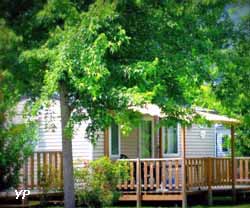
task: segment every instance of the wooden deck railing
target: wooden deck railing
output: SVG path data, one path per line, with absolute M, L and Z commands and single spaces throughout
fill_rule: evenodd
M 163 159 L 140 159 L 139 164 L 137 159 L 125 159 L 129 164 L 130 170 L 129 179 L 118 185 L 119 190 L 126 192 L 135 192 L 137 187 L 141 187 L 141 191 L 149 193 L 158 192 L 176 192 L 181 191 L 181 176 L 182 172 L 181 159 L 177 158 L 173 158 L 169 159 L 165 158 Z M 230 158 L 219 158 L 206 157 L 202 158 L 186 158 L 186 185 L 188 189 L 195 188 L 205 188 L 217 186 L 225 186 L 232 185 L 232 166 Z M 236 185 L 250 184 L 250 157 L 235 158 L 236 178 Z
M 212 186 L 218 186 L 231 185 L 232 182 L 231 159 L 227 158 L 212 158 L 212 172 L 211 170 L 212 176 Z
M 128 159 L 124 161 L 126 161 L 129 163 L 130 171 L 129 175 L 129 179 L 124 181 L 123 183 L 118 185 L 118 189 L 124 192 L 131 192 L 136 191 L 136 187 L 140 184 L 142 192 L 154 192 L 181 191 L 181 159 L 140 159 L 139 163 L 137 159 Z
M 203 186 L 207 186 L 208 184 L 208 158 L 188 158 L 186 161 L 186 182 L 187 188 L 190 188 L 196 186 L 202 187 Z
M 236 158 L 236 165 L 237 169 L 236 174 L 237 174 L 236 183 L 239 184 L 250 184 L 250 157 L 243 157 L 239 158 Z
M 33 189 L 51 188 L 56 189 L 61 189 L 63 185 L 62 180 L 63 176 L 62 171 L 63 165 L 62 156 L 62 152 L 58 151 L 51 151 L 47 152 L 36 152 L 30 157 L 28 159 L 23 166 L 20 172 L 21 172 L 20 176 L 21 176 L 20 180 L 21 182 L 20 186 Z
M 166 192 L 180 192 L 182 185 L 182 164 L 180 158 L 163 158 L 159 159 L 126 159 L 122 161 L 128 161 L 129 169 L 129 178 L 119 184 L 117 188 L 123 192 L 136 192 L 139 186 L 142 193 Z M 51 151 L 47 152 L 36 152 L 30 157 L 21 170 L 21 178 L 22 186 L 33 189 L 40 189 L 45 186 L 56 189 L 61 189 L 63 186 L 63 177 L 62 170 L 63 166 L 62 157 L 62 152 L 58 151 Z M 187 158 L 185 163 L 186 165 L 186 185 L 188 190 L 194 187 L 201 187 L 206 188 L 214 186 L 227 186 L 232 184 L 232 166 L 230 158 L 220 158 L 205 157 L 201 158 Z M 239 158 L 235 158 L 236 185 L 250 184 L 250 157 L 241 157 Z
M 210 158 L 188 158 L 186 162 L 187 174 L 187 187 L 191 187 L 222 186 L 227 186 L 232 184 L 232 165 L 231 158 L 214 158 L 208 157 Z M 236 184 L 250 184 L 250 157 L 241 157 L 235 159 L 236 177 Z

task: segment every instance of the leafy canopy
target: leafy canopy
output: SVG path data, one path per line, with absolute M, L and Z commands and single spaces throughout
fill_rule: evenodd
M 109 125 L 113 118 L 122 125 L 122 131 L 127 131 L 136 125 L 138 115 L 127 110 L 129 106 L 147 103 L 154 103 L 158 105 L 168 114 L 170 119 L 178 119 L 179 115 L 185 114 L 184 105 L 188 109 L 193 105 L 209 106 L 207 102 L 203 102 L 203 86 L 210 86 L 211 81 L 217 76 L 225 47 L 230 43 L 231 36 L 234 32 L 232 23 L 225 13 L 225 6 L 231 1 L 190 1 L 186 2 L 170 1 L 151 1 L 147 0 L 139 1 L 132 0 L 126 1 L 107 1 L 99 0 L 82 2 L 65 0 L 49 0 L 44 4 L 42 0 L 28 9 L 27 15 L 23 15 L 22 25 L 18 30 L 23 36 L 23 48 L 19 61 L 26 76 L 26 82 L 30 87 L 30 94 L 38 95 L 39 99 L 36 103 L 37 109 L 47 100 L 58 92 L 58 86 L 62 83 L 66 86 L 72 112 L 69 127 L 75 123 L 88 119 L 92 120 L 88 128 L 89 135 L 93 136 L 95 131 L 103 129 Z M 223 61 L 223 67 L 228 67 L 227 63 Z M 27 24 L 27 31 L 22 27 Z
M 13 123 L 12 119 L 16 114 L 15 110 L 16 104 L 20 98 L 20 94 L 23 84 L 19 81 L 15 79 L 15 72 L 18 68 L 18 55 L 22 38 L 16 35 L 14 31 L 7 27 L 6 22 L 2 19 L 0 19 L 0 171 L 0 191 L 12 187 L 19 185 L 19 171 L 23 163 L 32 152 L 34 145 L 34 141 L 36 137 L 35 125 L 33 122 L 19 123 Z
M 227 49 L 224 53 L 224 62 L 221 63 L 220 71 L 218 74 L 218 80 L 213 87 L 214 94 L 216 95 L 217 99 L 221 100 L 223 106 L 225 106 L 227 110 L 226 114 L 230 114 L 233 116 L 237 115 L 242 117 L 242 125 L 238 128 L 237 133 L 238 154 L 246 156 L 249 156 L 250 144 L 250 131 L 249 127 L 250 123 L 250 59 L 250 4 L 243 1 L 243 2 L 236 7 L 231 8 L 231 15 L 234 16 L 237 12 L 241 15 L 235 20 L 235 24 L 234 29 L 237 33 L 237 36 L 235 36 L 232 46 Z
M 183 106 L 187 109 L 193 106 L 198 106 L 215 109 L 228 115 L 243 117 L 243 124 L 238 131 L 240 150 L 243 154 L 247 155 L 249 151 L 249 123 L 250 119 L 249 106 L 249 89 L 250 83 L 249 76 L 249 14 L 234 22 L 230 17 L 234 16 L 233 12 L 242 7 L 248 8 L 243 1 L 236 4 L 232 1 L 196 1 L 180 2 L 172 0 L 168 1 L 131 0 L 109 1 L 98 0 L 94 1 L 63 0 L 33 1 L 22 0 L 19 4 L 15 1 L 2 1 L 0 5 L 1 14 L 0 25 L 0 62 L 1 66 L 0 73 L 1 84 L 0 99 L 0 106 L 1 112 L 6 112 L 18 99 L 20 93 L 39 98 L 36 103 L 35 111 L 53 96 L 58 93 L 58 87 L 62 82 L 66 85 L 72 111 L 69 126 L 87 119 L 93 120 L 87 129 L 89 134 L 94 140 L 95 131 L 106 128 L 114 118 L 121 126 L 124 133 L 137 125 L 140 116 L 127 110 L 129 106 L 147 103 L 154 103 L 158 105 L 169 115 L 169 119 L 176 120 L 186 113 Z M 1 113 L 0 118 L 2 124 L 5 119 L 5 114 Z

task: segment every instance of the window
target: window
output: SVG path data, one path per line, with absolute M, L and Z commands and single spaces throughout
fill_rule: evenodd
M 119 157 L 120 153 L 120 140 L 119 129 L 118 125 L 113 122 L 111 125 L 109 133 L 110 149 L 110 156 L 113 157 Z
M 175 127 L 171 127 L 167 128 L 163 127 L 163 155 L 169 155 L 178 154 L 178 136 L 177 129 L 178 131 L 177 124 Z
M 228 142 L 229 140 L 228 135 L 224 135 L 222 138 L 222 151 L 224 152 L 228 152 L 229 143 Z
M 153 148 L 152 147 L 153 136 L 152 131 L 152 121 L 150 120 L 143 120 L 141 124 L 141 128 L 140 149 L 140 154 L 141 158 L 151 158 L 153 156 L 152 151 Z

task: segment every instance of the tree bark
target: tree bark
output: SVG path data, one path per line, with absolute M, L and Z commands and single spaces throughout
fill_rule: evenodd
M 67 136 L 64 131 L 67 124 L 70 118 L 71 110 L 70 111 L 68 96 L 66 88 L 64 84 L 60 83 L 60 101 L 61 117 L 62 141 L 63 161 L 63 172 L 64 192 L 64 207 L 67 208 L 74 208 L 75 206 L 75 198 L 74 187 L 73 168 L 72 147 L 72 138 L 67 138 Z

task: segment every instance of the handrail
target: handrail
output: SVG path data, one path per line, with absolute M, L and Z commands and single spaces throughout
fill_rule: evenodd
M 139 158 L 140 161 L 166 161 L 179 160 L 183 160 L 180 158 Z M 118 161 L 131 161 L 135 162 L 138 160 L 136 159 L 118 159 Z
M 235 157 L 235 159 L 250 159 L 250 157 Z
M 139 158 L 141 162 L 142 161 L 157 161 L 155 160 L 159 161 L 172 160 L 182 160 L 182 158 L 176 157 L 167 157 L 165 158 Z M 194 156 L 196 157 L 190 156 L 192 157 L 186 157 L 186 159 L 205 159 L 209 158 L 216 159 L 231 159 L 231 157 L 212 157 Z M 127 159 L 116 159 L 119 161 L 137 161 L 137 158 L 129 158 Z M 235 159 L 250 159 L 250 157 L 235 157 Z
M 62 150 L 59 150 L 54 149 L 50 150 L 36 150 L 32 153 L 44 153 L 57 152 L 62 152 Z

